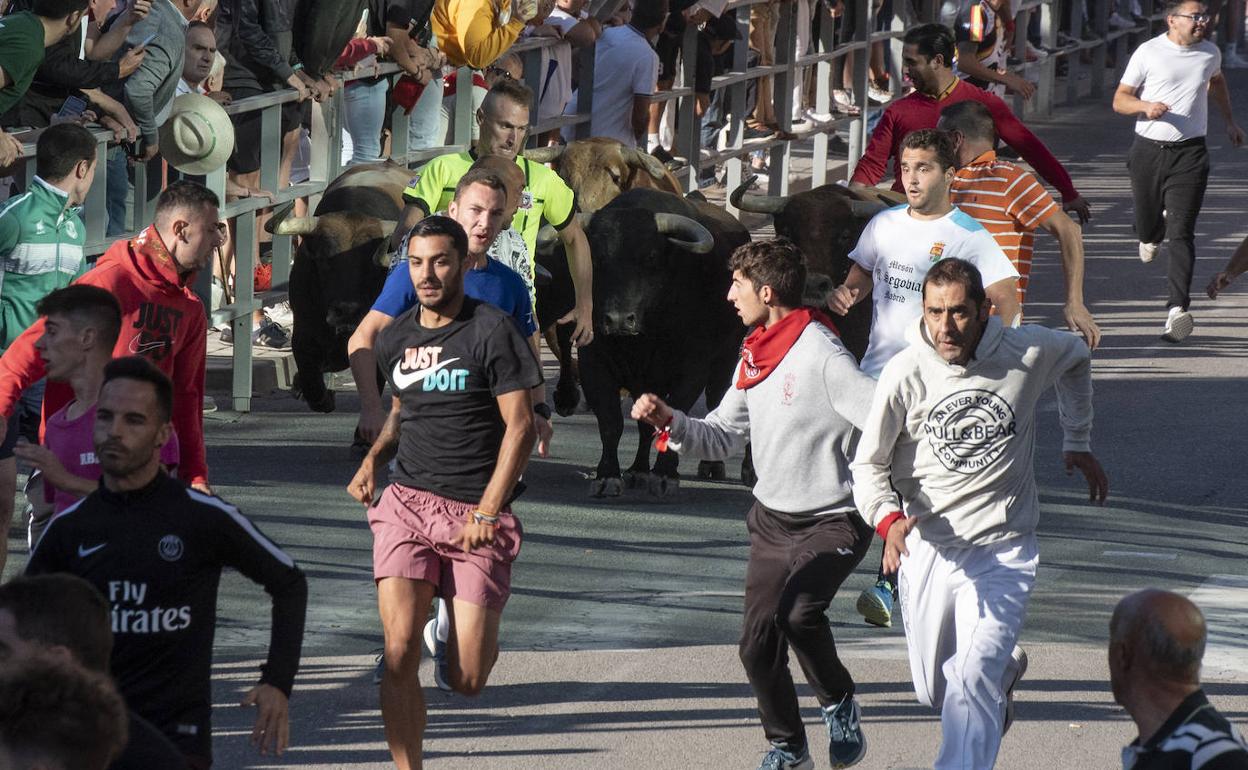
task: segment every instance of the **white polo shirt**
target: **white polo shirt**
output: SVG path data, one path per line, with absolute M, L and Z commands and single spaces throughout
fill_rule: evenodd
M 615 138 L 628 147 L 636 147 L 636 141 L 632 128 L 633 99 L 635 95 L 650 96 L 655 93 L 659 68 L 659 57 L 649 42 L 636 28 L 629 25 L 606 28 L 596 44 L 595 51 L 591 136 Z M 566 110 L 566 114 L 575 114 L 577 99 L 574 95 Z M 565 128 L 565 138 L 571 137 L 572 131 Z
M 1138 98 L 1145 101 L 1166 103 L 1170 110 L 1158 120 L 1138 119 L 1134 130 L 1140 136 L 1157 141 L 1174 142 L 1205 136 L 1207 132 L 1208 106 L 1208 85 L 1211 78 L 1221 71 L 1221 53 L 1213 43 L 1203 40 L 1192 46 L 1180 46 L 1162 34 L 1142 44 L 1131 56 L 1121 81 L 1123 85 L 1138 89 Z
M 907 346 L 906 332 L 922 315 L 922 284 L 930 267 L 942 259 L 957 257 L 972 263 L 979 269 L 985 288 L 1005 279 L 1018 277 L 1018 272 L 985 228 L 956 206 L 946 215 L 936 220 L 921 220 L 909 215 L 909 206 L 904 204 L 882 211 L 869 221 L 849 257 L 872 276 L 873 317 L 868 348 L 861 362 L 861 369 L 877 380 L 886 363 Z

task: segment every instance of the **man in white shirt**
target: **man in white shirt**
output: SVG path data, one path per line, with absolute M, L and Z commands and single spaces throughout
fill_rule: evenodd
M 1018 272 L 991 235 L 972 217 L 950 203 L 950 190 L 956 171 L 956 145 L 949 133 L 925 128 L 905 136 L 898 155 L 908 204 L 883 211 L 869 222 L 849 256 L 853 262 L 845 283 L 827 295 L 829 309 L 843 316 L 855 304 L 871 295 L 874 309 L 868 348 L 860 364 L 864 372 L 876 379 L 887 362 L 908 345 L 904 333 L 922 314 L 921 286 L 928 270 L 944 258 L 958 257 L 975 264 L 984 278 L 988 298 L 1006 323 L 1012 323 L 1020 312 L 1017 290 Z M 875 585 L 860 593 L 857 609 L 871 625 L 890 627 L 896 585 L 891 574 L 881 569 Z
M 1132 55 L 1112 100 L 1115 113 L 1136 117 L 1135 139 L 1128 156 L 1140 260 L 1148 264 L 1155 258 L 1163 239 L 1169 242 L 1167 317 L 1162 339 L 1177 343 L 1189 336 L 1195 324 L 1189 310 L 1191 278 L 1195 260 L 1194 231 L 1210 172 L 1206 140 L 1209 97 L 1217 104 L 1226 121 L 1228 136 L 1233 146 L 1242 146 L 1245 134 L 1234 121 L 1228 87 L 1221 71 L 1221 53 L 1217 47 L 1203 38 L 1212 19 L 1205 4 L 1196 0 L 1167 0 L 1166 11 L 1168 31 L 1138 47 Z
M 193 21 L 187 26 L 183 69 L 181 78 L 176 88 L 176 97 L 188 93 L 206 94 L 224 104 L 229 104 L 229 96 L 224 92 L 216 92 L 222 96 L 215 97 L 207 91 L 207 82 L 212 70 L 217 51 L 215 33 L 212 27 L 202 21 Z
M 911 669 L 918 701 L 941 710 L 942 742 L 933 767 L 991 769 L 1013 716 L 1013 689 L 1027 668 L 1027 656 L 1017 644 L 1038 565 L 1037 526 L 1040 508 L 1034 474 L 1035 418 L 1037 402 L 1050 386 L 1055 386 L 1064 435 L 1063 458 L 1068 472 L 1078 468 L 1088 481 L 1090 501 L 1104 502 L 1109 481 L 1090 449 L 1092 402 L 1090 351 L 1081 337 L 1033 325 L 1011 329 L 991 315 L 979 271 L 968 261 L 946 258 L 929 270 L 922 284 L 923 317 L 908 324 L 909 345 L 883 368 L 851 469 L 856 507 L 885 541 L 884 569 L 897 572 Z
M 629 24 L 605 29 L 596 44 L 595 51 L 591 136 L 615 138 L 628 147 L 636 147 L 645 136 L 648 123 L 648 110 L 651 98 L 655 92 L 659 69 L 659 59 L 651 42 L 662 30 L 668 11 L 668 0 L 637 0 Z M 578 99 L 575 95 L 566 108 L 566 114 L 576 114 Z M 566 131 L 565 138 L 571 139 L 571 131 Z

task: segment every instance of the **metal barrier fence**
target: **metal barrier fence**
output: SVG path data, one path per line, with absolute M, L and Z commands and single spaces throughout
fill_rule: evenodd
M 897 0 L 889 29 L 878 31 L 872 0 L 850 0 L 856 25 L 835 41 L 830 20 L 833 0 L 780 0 L 774 64 L 749 66 L 749 9 L 776 0 L 729 0 L 728 9 L 737 9 L 738 39 L 731 44 L 731 68 L 712 77 L 711 92 L 721 92 L 728 140 L 724 149 L 702 148 L 694 94 L 697 30 L 689 26 L 682 41 L 682 61 L 674 88 L 656 94 L 655 101 L 675 102 L 677 122 L 673 152 L 679 161 L 673 172 L 688 190 L 696 189 L 701 170 L 723 163 L 729 190 L 743 182 L 745 157 L 760 150 L 769 156 L 769 193 L 788 194 L 795 147 L 811 145 L 811 186 L 828 183 L 830 138 L 837 132 L 848 133 L 847 179 L 866 146 L 870 113 L 881 108 L 868 102 L 869 56 L 873 43 L 889 44 L 891 81 L 900 85 L 901 38 L 908 27 L 938 18 L 938 0 Z M 261 112 L 260 188 L 276 193 L 273 202 L 253 197 L 227 201 L 225 167 L 207 175 L 206 184 L 222 198 L 221 216 L 234 222 L 234 255 L 235 293 L 231 303 L 208 311 L 213 325 L 229 322 L 233 329 L 232 409 L 250 412 L 252 389 L 251 316 L 261 305 L 250 279 L 256 266 L 257 214 L 263 209 L 291 206 L 297 198 L 309 198 L 309 208 L 340 171 L 344 114 L 343 89 L 338 87 L 332 98 L 313 110 L 311 174 L 309 181 L 279 189 L 281 106 L 298 98 L 292 89 L 237 100 L 224 109 L 229 113 Z M 1030 102 L 1014 97 L 1015 112 L 1048 116 L 1055 107 L 1085 97 L 1106 98 L 1124 69 L 1129 52 L 1150 32 L 1150 24 L 1164 20 L 1160 0 L 1146 0 L 1151 16 L 1128 29 L 1110 29 L 1108 21 L 1115 0 L 1023 0 L 1015 10 L 1018 51 L 1025 46 L 1032 17 L 1038 14 L 1041 44 L 1052 52 L 1042 60 L 1015 68 L 1037 84 L 1037 93 Z M 852 84 L 860 114 L 823 122 L 800 134 L 747 142 L 744 135 L 748 87 L 765 78 L 773 78 L 773 107 L 783 133 L 792 131 L 793 86 L 814 67 L 815 113 L 830 114 L 832 71 L 850 53 L 855 54 Z M 389 116 L 392 159 L 413 168 L 432 157 L 469 148 L 473 116 L 472 99 L 455 99 L 454 142 L 448 146 L 408 148 L 408 116 L 398 107 Z M 97 174 L 84 206 L 88 255 L 101 254 L 112 242 L 105 237 L 108 142 L 112 133 L 98 128 Z M 162 160 L 134 166 L 130 233 L 151 222 L 158 187 L 147 184 L 149 175 L 163 173 Z M 577 114 L 551 117 L 532 126 L 530 140 L 547 130 L 572 126 L 577 139 L 589 136 L 593 88 L 581 88 Z M 550 38 L 524 38 L 512 48 L 524 61 L 526 80 L 540 96 L 542 51 L 561 42 Z M 286 285 L 291 267 L 291 238 L 273 238 L 272 284 L 276 288 Z M 810 19 L 820 16 L 819 33 L 806 51 L 796 51 L 798 3 L 810 2 Z M 581 51 L 579 83 L 593 84 L 594 55 L 589 47 Z M 625 0 L 600 0 L 591 11 L 600 21 L 609 18 Z M 22 158 L 33 160 L 38 131 L 16 134 L 24 143 Z M 462 67 L 457 74 L 457 94 L 472 94 L 472 71 Z M 204 270 L 195 288 L 202 297 L 211 297 L 211 270 Z M 402 74 L 397 64 L 382 64 L 379 73 L 393 80 Z M 34 174 L 34 162 L 24 164 L 27 185 Z M 340 76 L 342 84 L 371 74 Z

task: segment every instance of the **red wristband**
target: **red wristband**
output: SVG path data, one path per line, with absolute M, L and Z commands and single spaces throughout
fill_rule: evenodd
M 893 511 L 886 516 L 876 527 L 876 531 L 879 536 L 886 539 L 889 530 L 894 523 L 898 520 L 904 518 L 904 514 L 900 511 Z
M 658 432 L 654 441 L 654 445 L 657 451 L 661 453 L 667 451 L 671 433 L 671 426 L 674 419 L 674 413 Z

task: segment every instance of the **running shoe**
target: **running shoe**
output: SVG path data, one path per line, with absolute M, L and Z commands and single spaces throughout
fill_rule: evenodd
M 252 333 L 252 346 L 278 350 L 290 348 L 290 338 L 284 329 L 266 317 L 264 321 Z
M 882 104 L 892 100 L 892 93 L 871 83 L 868 87 L 868 97 L 871 101 Z
M 1003 737 L 1008 732 L 1015 718 L 1014 690 L 1028 669 L 1028 657 L 1026 651 L 1016 644 L 1011 652 L 1011 657 L 1015 664 L 1016 668 L 1014 676 L 1006 687 L 1006 706 L 1002 732 Z
M 758 770 L 813 770 L 814 763 L 807 748 L 802 747 L 800 752 L 793 752 L 782 746 L 773 744 L 772 748 L 766 753 Z
M 1190 336 L 1194 327 L 1194 321 L 1191 313 L 1178 306 L 1174 306 L 1169 309 L 1162 338 L 1165 342 L 1178 343 Z
M 385 668 L 384 650 L 376 655 L 373 673 L 373 684 L 380 685 L 383 677 Z
M 1139 242 L 1138 250 L 1139 258 L 1145 264 L 1152 262 L 1160 249 L 1161 243 L 1149 243 Z
M 890 581 L 881 579 L 873 586 L 865 590 L 859 595 L 856 605 L 857 610 L 869 624 L 886 628 L 891 627 L 892 623 L 893 595 L 893 587 Z
M 423 632 L 423 640 L 426 649 L 429 653 L 433 663 L 435 683 L 439 690 L 446 692 L 451 692 L 452 688 L 449 683 L 447 676 L 446 642 L 437 639 L 437 625 L 438 621 L 436 615 L 426 623 Z
M 829 731 L 829 757 L 832 768 L 848 768 L 858 763 L 865 756 L 867 747 L 865 737 L 860 726 L 860 708 L 851 695 L 845 695 L 839 704 L 822 710 L 824 719 Z

